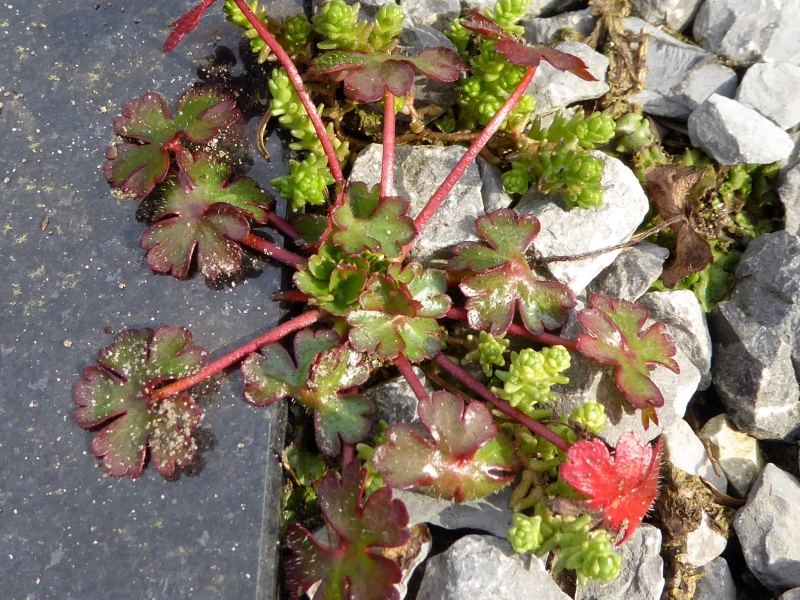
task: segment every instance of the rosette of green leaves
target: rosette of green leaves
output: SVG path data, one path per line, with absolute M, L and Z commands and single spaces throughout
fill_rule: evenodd
M 530 143 L 512 156 L 512 169 L 502 176 L 507 193 L 524 194 L 530 185 L 535 185 L 538 192 L 545 194 L 560 192 L 569 207 L 589 208 L 602 205 L 602 188 L 600 184 L 603 170 L 603 161 L 589 154 L 590 150 L 611 140 L 615 134 L 615 124 L 613 119 L 598 112 L 586 118 L 581 109 L 568 121 L 559 111 L 549 128 L 542 127 L 541 117 L 537 117 L 527 135 L 531 139 L 539 143 Z
M 310 41 L 312 30 L 311 25 L 305 15 L 301 13 L 283 18 L 280 25 L 267 15 L 265 6 L 259 4 L 258 0 L 253 0 L 248 4 L 251 10 L 276 38 L 293 60 L 297 60 L 298 56 L 303 53 Z M 268 60 L 275 60 L 268 46 L 235 3 L 231 0 L 226 0 L 223 11 L 226 15 L 227 20 L 243 28 L 245 37 L 250 40 L 251 51 L 258 55 L 257 62 L 262 63 Z
M 349 5 L 343 0 L 332 0 L 323 5 L 319 13 L 312 18 L 313 29 L 327 39 L 316 44 L 320 50 L 342 50 L 364 52 L 391 52 L 397 44 L 397 38 L 403 30 L 404 13 L 402 8 L 395 3 L 381 5 L 373 21 L 360 21 L 358 18 L 360 10 L 360 2 Z
M 537 405 L 550 402 L 555 398 L 549 390 L 553 385 L 569 383 L 569 379 L 562 374 L 572 364 L 569 352 L 562 346 L 544 347 L 540 352 L 528 347 L 518 352 L 512 352 L 510 358 L 511 363 L 508 371 L 496 371 L 495 375 L 504 383 L 502 388 L 491 388 L 498 397 L 506 400 L 514 407 L 532 416 Z

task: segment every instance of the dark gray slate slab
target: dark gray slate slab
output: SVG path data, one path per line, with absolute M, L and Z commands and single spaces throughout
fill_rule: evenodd
M 179 50 L 165 57 L 161 52 L 167 25 L 196 2 L 62 0 L 42 3 L 0 3 L 0 140 L 0 407 L 0 595 L 5 600 L 66 600 L 175 598 L 265 600 L 274 596 L 280 478 L 279 454 L 283 441 L 284 405 L 258 411 L 242 402 L 239 374 L 227 376 L 208 386 L 219 390 L 202 401 L 206 415 L 201 430 L 202 460 L 174 481 L 166 481 L 150 467 L 138 480 L 106 478 L 89 451 L 92 435 L 73 424 L 72 387 L 104 346 L 123 328 L 185 324 L 215 357 L 274 327 L 282 313 L 269 297 L 280 285 L 281 270 L 263 261 L 253 264 L 254 276 L 237 284 L 211 287 L 199 276 L 182 282 L 150 273 L 138 244 L 144 225 L 135 219 L 137 202 L 114 199 L 99 170 L 105 149 L 113 139 L 111 124 L 126 102 L 151 90 L 164 94 L 171 106 L 196 79 L 196 63 L 226 43 L 235 49 L 239 31 L 225 22 L 216 6 Z M 257 158 L 251 173 L 262 182 L 279 173 Z

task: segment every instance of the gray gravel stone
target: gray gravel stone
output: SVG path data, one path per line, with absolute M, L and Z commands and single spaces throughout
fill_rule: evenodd
M 542 115 L 550 113 L 574 103 L 601 97 L 610 89 L 607 82 L 608 59 L 602 54 L 595 51 L 588 45 L 577 42 L 562 42 L 556 46 L 557 49 L 581 58 L 597 81 L 584 81 L 572 73 L 560 71 L 543 60 L 526 92 L 536 97 L 536 107 L 535 114 Z
M 666 249 L 648 242 L 642 242 L 634 246 L 623 249 L 611 265 L 601 272 L 588 286 L 587 291 L 601 294 L 607 297 L 616 297 L 634 302 L 639 299 L 661 275 L 663 268 L 663 264 L 670 252 Z
M 533 245 L 536 252 L 543 257 L 580 254 L 609 247 L 629 239 L 646 215 L 649 207 L 649 202 L 639 182 L 631 170 L 620 161 L 601 152 L 595 151 L 591 154 L 603 160 L 605 165 L 601 183 L 604 190 L 604 201 L 601 207 L 586 209 L 576 208 L 566 211 L 562 199 L 544 196 L 532 189 L 522 198 L 517 208 L 519 214 L 533 214 L 540 220 L 542 228 Z M 548 268 L 554 278 L 569 286 L 574 292 L 579 293 L 604 269 L 614 261 L 621 251 L 617 250 L 582 260 L 549 263 Z
M 727 414 L 723 413 L 707 421 L 700 433 L 700 437 L 707 443 L 712 455 L 720 469 L 725 473 L 732 492 L 741 497 L 746 496 L 752 485 L 763 469 L 765 461 L 755 438 L 739 431 L 733 425 Z
M 512 490 L 510 486 L 502 491 L 482 499 L 459 504 L 425 495 L 411 490 L 394 490 L 394 497 L 402 500 L 408 511 L 411 525 L 419 523 L 427 523 L 450 529 L 472 528 L 481 530 L 500 538 L 505 538 L 508 530 L 513 524 L 513 513 L 509 507 Z
M 760 325 L 748 317 L 731 302 L 722 302 L 714 308 L 710 320 L 714 350 L 714 357 L 712 371 L 714 385 L 731 418 L 739 429 L 759 439 L 784 439 L 800 426 L 800 397 L 791 358 L 791 345 L 773 329 Z
M 703 0 L 631 0 L 631 5 L 645 20 L 658 25 L 664 25 L 675 31 L 682 31 L 691 21 Z
M 541 560 L 534 556 L 522 557 L 514 552 L 508 541 L 487 536 L 470 535 L 460 539 L 444 552 L 429 559 L 417 598 L 419 600 L 530 600 L 532 593 L 539 600 L 569 600 L 569 596 L 563 593 L 547 572 Z
M 580 4 L 580 0 L 531 0 L 528 5 L 527 13 L 527 17 L 549 16 L 557 12 L 561 12 L 566 11 Z M 462 0 L 462 9 L 474 9 L 486 15 L 486 9 L 494 9 L 497 0 Z
M 688 120 L 688 128 L 691 140 L 694 145 L 704 150 L 722 164 L 729 165 L 744 163 L 755 164 L 765 164 L 788 158 L 794 147 L 794 143 L 786 132 L 754 110 L 734 100 L 713 94 L 691 114 Z
M 484 214 L 483 199 L 481 192 L 481 181 L 478 167 L 473 163 L 450 193 L 413 247 L 409 255 L 411 259 L 429 263 L 434 259 L 441 259 L 441 265 L 450 257 L 449 247 L 460 241 L 477 240 L 474 224 L 476 219 Z M 466 150 L 459 146 L 442 147 L 424 146 L 397 146 L 396 153 L 393 194 L 408 198 L 411 203 L 410 216 L 416 217 Z M 356 160 L 352 170 L 350 180 L 364 182 L 369 186 L 378 185 L 380 178 L 382 145 L 372 144 L 363 150 Z
M 697 583 L 693 600 L 736 600 L 736 588 L 727 561 L 720 557 L 713 560 L 701 568 L 700 573 L 704 576 Z
M 800 95 L 800 67 L 787 63 L 759 63 L 750 67 L 745 74 L 737 91 L 736 100 L 744 105 L 754 109 L 775 123 L 784 130 L 791 128 L 800 122 L 800 103 L 798 99 Z
M 787 591 L 780 596 L 778 600 L 800 600 L 800 587 Z
M 800 163 L 788 171 L 783 181 L 778 190 L 778 195 L 785 209 L 784 224 L 786 231 L 794 235 L 800 234 Z
M 693 38 L 705 48 L 747 66 L 760 61 L 769 62 L 796 62 L 800 57 L 800 36 L 797 28 L 800 21 L 800 3 L 796 0 L 706 0 L 699 10 L 693 25 Z
M 523 19 L 519 24 L 525 27 L 524 38 L 528 43 L 549 45 L 556 39 L 560 30 L 565 29 L 572 29 L 585 36 L 590 34 L 594 28 L 596 20 L 589 8 L 581 10 L 563 13 L 552 17 Z
M 765 468 L 749 494 L 747 504 L 736 513 L 733 524 L 741 544 L 748 567 L 764 586 L 774 591 L 780 591 L 800 586 L 800 552 L 795 525 L 800 522 L 800 485 L 794 477 L 770 463 Z
M 701 567 L 719 556 L 725 551 L 728 542 L 727 538 L 721 535 L 713 528 L 711 520 L 707 513 L 704 512 L 699 525 L 695 530 L 687 534 L 686 539 L 686 551 L 682 558 L 685 563 L 697 567 Z
M 704 478 L 721 492 L 726 493 L 728 481 L 724 473 L 717 475 L 706 450 L 701 441 L 687 422 L 683 419 L 679 419 L 664 431 L 664 453 L 665 459 L 678 468 L 691 475 Z
M 401 423 L 412 426 L 422 431 L 424 430 L 419 420 L 417 410 L 418 401 L 406 380 L 401 375 L 390 379 L 378 385 L 364 390 L 363 394 L 375 404 L 375 412 L 372 416 L 372 420 L 376 423 L 381 419 L 391 424 Z M 430 395 L 434 391 L 421 369 L 414 367 L 414 371 Z M 378 432 L 376 425 L 372 432 L 373 435 Z
M 641 105 L 646 113 L 662 116 L 686 118 L 713 93 L 732 98 L 738 85 L 736 73 L 730 68 L 720 64 L 716 56 L 695 46 L 684 43 L 647 22 L 634 16 L 623 19 L 623 25 L 627 32 L 637 34 L 645 30 L 650 34 L 645 60 L 647 71 L 645 78 L 646 89 L 632 96 L 631 100 Z
M 615 581 L 608 583 L 602 583 L 591 580 L 585 585 L 578 585 L 574 600 L 660 600 L 665 583 L 663 572 L 663 559 L 659 556 L 662 538 L 660 530 L 650 525 L 645 524 L 640 526 L 626 542 L 616 550 L 622 555 L 622 567 L 620 577 Z
M 506 208 L 510 205 L 512 200 L 506 192 L 502 180 L 502 175 L 499 169 L 481 157 L 478 157 L 476 161 L 482 183 L 481 188 L 485 212 L 488 214 L 502 208 Z
M 707 389 L 711 382 L 712 345 L 705 314 L 694 293 L 689 290 L 675 290 L 675 291 L 647 293 L 639 300 L 639 304 L 650 311 L 650 318 L 665 323 L 668 333 L 672 336 L 676 343 L 690 358 L 701 374 L 700 390 Z

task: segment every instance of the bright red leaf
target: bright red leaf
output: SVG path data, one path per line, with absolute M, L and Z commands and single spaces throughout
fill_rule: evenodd
M 568 462 L 562 465 L 560 472 L 562 479 L 575 489 L 589 497 L 587 504 L 589 508 L 602 511 L 604 525 L 616 531 L 624 530 L 624 535 L 617 545 L 621 544 L 633 534 L 657 497 L 662 445 L 660 436 L 654 447 L 630 431 L 622 435 L 617 442 L 613 460 L 606 445 L 597 439 L 579 441 L 568 451 Z
M 328 526 L 329 536 L 333 538 L 328 545 L 323 545 L 305 528 L 294 523 L 287 532 L 286 542 L 293 555 L 286 563 L 286 583 L 293 600 L 298 598 L 317 582 L 321 582 L 312 600 L 399 600 L 399 594 L 393 585 L 401 580 L 401 570 L 394 561 L 372 552 L 372 548 L 391 548 L 401 546 L 408 541 L 408 514 L 402 502 L 393 498 L 389 488 L 382 488 L 373 493 L 361 506 L 367 473 L 355 459 L 343 468 L 341 482 L 336 474 L 328 473 L 320 483 L 317 493 L 321 510 Z
M 175 28 L 170 34 L 164 44 L 164 52 L 166 53 L 171 51 L 179 44 L 182 39 L 196 27 L 205 12 L 217 0 L 202 0 L 201 3 L 190 10 L 169 26 Z

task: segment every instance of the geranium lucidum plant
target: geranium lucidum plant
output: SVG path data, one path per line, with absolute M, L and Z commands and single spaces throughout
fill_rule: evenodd
M 573 341 L 545 331 L 563 327 L 576 300 L 568 287 L 545 277 L 529 265 L 526 255 L 541 227 L 537 219 L 504 208 L 476 220 L 480 241 L 456 245 L 446 273 L 406 259 L 409 251 L 456 183 L 519 102 L 542 60 L 585 79 L 592 79 L 581 59 L 544 47 L 529 47 L 477 12 L 463 27 L 495 41 L 497 51 L 526 69 L 517 86 L 487 123 L 419 214 L 412 218 L 408 199 L 393 196 L 396 97 L 411 94 L 417 74 L 452 83 L 468 68 L 453 51 L 437 47 L 412 58 L 394 53 L 395 28 L 357 27 L 351 46 L 332 36 L 305 75 L 344 81 L 344 95 L 356 102 L 384 101 L 381 183 L 373 188 L 346 180 L 336 150 L 344 147 L 320 115 L 300 72 L 263 21 L 244 0 L 228 0 L 225 12 L 256 33 L 279 63 L 310 124 L 299 134 L 305 150 L 317 146 L 331 178 L 331 201 L 291 224 L 274 213 L 270 195 L 249 178 L 232 179 L 230 166 L 198 147 L 240 117 L 233 103 L 216 90 L 196 90 L 183 95 L 172 118 L 162 97 L 150 93 L 130 103 L 114 127 L 125 141 L 109 150 L 105 174 L 111 184 L 140 199 L 154 188 L 161 198 L 154 222 L 141 237 L 152 270 L 185 278 L 194 262 L 208 280 L 239 269 L 242 243 L 293 268 L 296 288 L 280 295 L 309 307 L 280 326 L 212 362 L 184 328 L 122 331 L 75 387 L 76 423 L 87 428 L 102 427 L 91 447 L 109 475 L 140 475 L 147 455 L 165 476 L 192 461 L 195 446 L 190 432 L 200 423 L 201 409 L 191 400 L 190 387 L 241 361 L 247 403 L 262 407 L 292 397 L 313 414 L 317 450 L 342 466 L 341 476 L 328 471 L 315 490 L 329 531 L 326 544 L 297 524 L 288 531 L 287 583 L 294 598 L 316 586 L 315 599 L 395 599 L 400 567 L 372 549 L 404 545 L 409 515 L 390 489 L 411 488 L 459 502 L 495 493 L 521 474 L 512 502 L 517 513 L 510 537 L 518 551 L 560 552 L 558 567 L 576 569 L 581 578 L 614 579 L 620 566 L 610 549 L 610 533 L 629 537 L 655 499 L 660 449 L 631 434 L 622 437 L 613 456 L 595 434 L 604 426 L 602 407 L 592 402 L 560 420 L 551 419 L 549 386 L 566 383 L 571 351 L 616 367 L 619 387 L 650 421 L 663 400 L 648 371 L 656 363 L 677 371 L 674 345 L 660 323 L 641 332 L 647 312 L 626 302 L 595 296 L 578 318 L 588 331 Z M 389 426 L 365 469 L 354 457 L 354 446 L 366 438 L 374 406 L 357 391 L 377 367 L 391 365 L 402 374 L 419 400 L 419 417 L 427 436 L 401 423 Z M 547 346 L 511 354 L 508 371 L 497 371 L 491 388 L 476 380 L 443 350 L 448 320 L 462 321 L 482 334 L 476 351 L 488 377 L 492 366 L 505 366 L 506 334 Z M 176 22 L 164 49 L 173 49 L 215 1 L 205 0 Z M 584 502 L 589 512 L 602 514 L 600 530 L 587 518 L 555 514 L 559 495 Z M 448 388 L 429 395 L 411 365 L 424 363 L 449 379 Z M 267 224 L 304 247 L 305 256 L 277 247 L 252 231 Z M 332 3 L 314 27 L 335 37 L 330 14 L 337 11 L 352 19 L 350 9 Z M 386 484 L 365 499 L 368 470 Z M 448 292 L 448 278 L 457 282 L 466 302 L 462 309 Z M 375 43 L 381 52 L 364 53 L 357 44 Z M 279 343 L 294 334 L 292 353 Z

